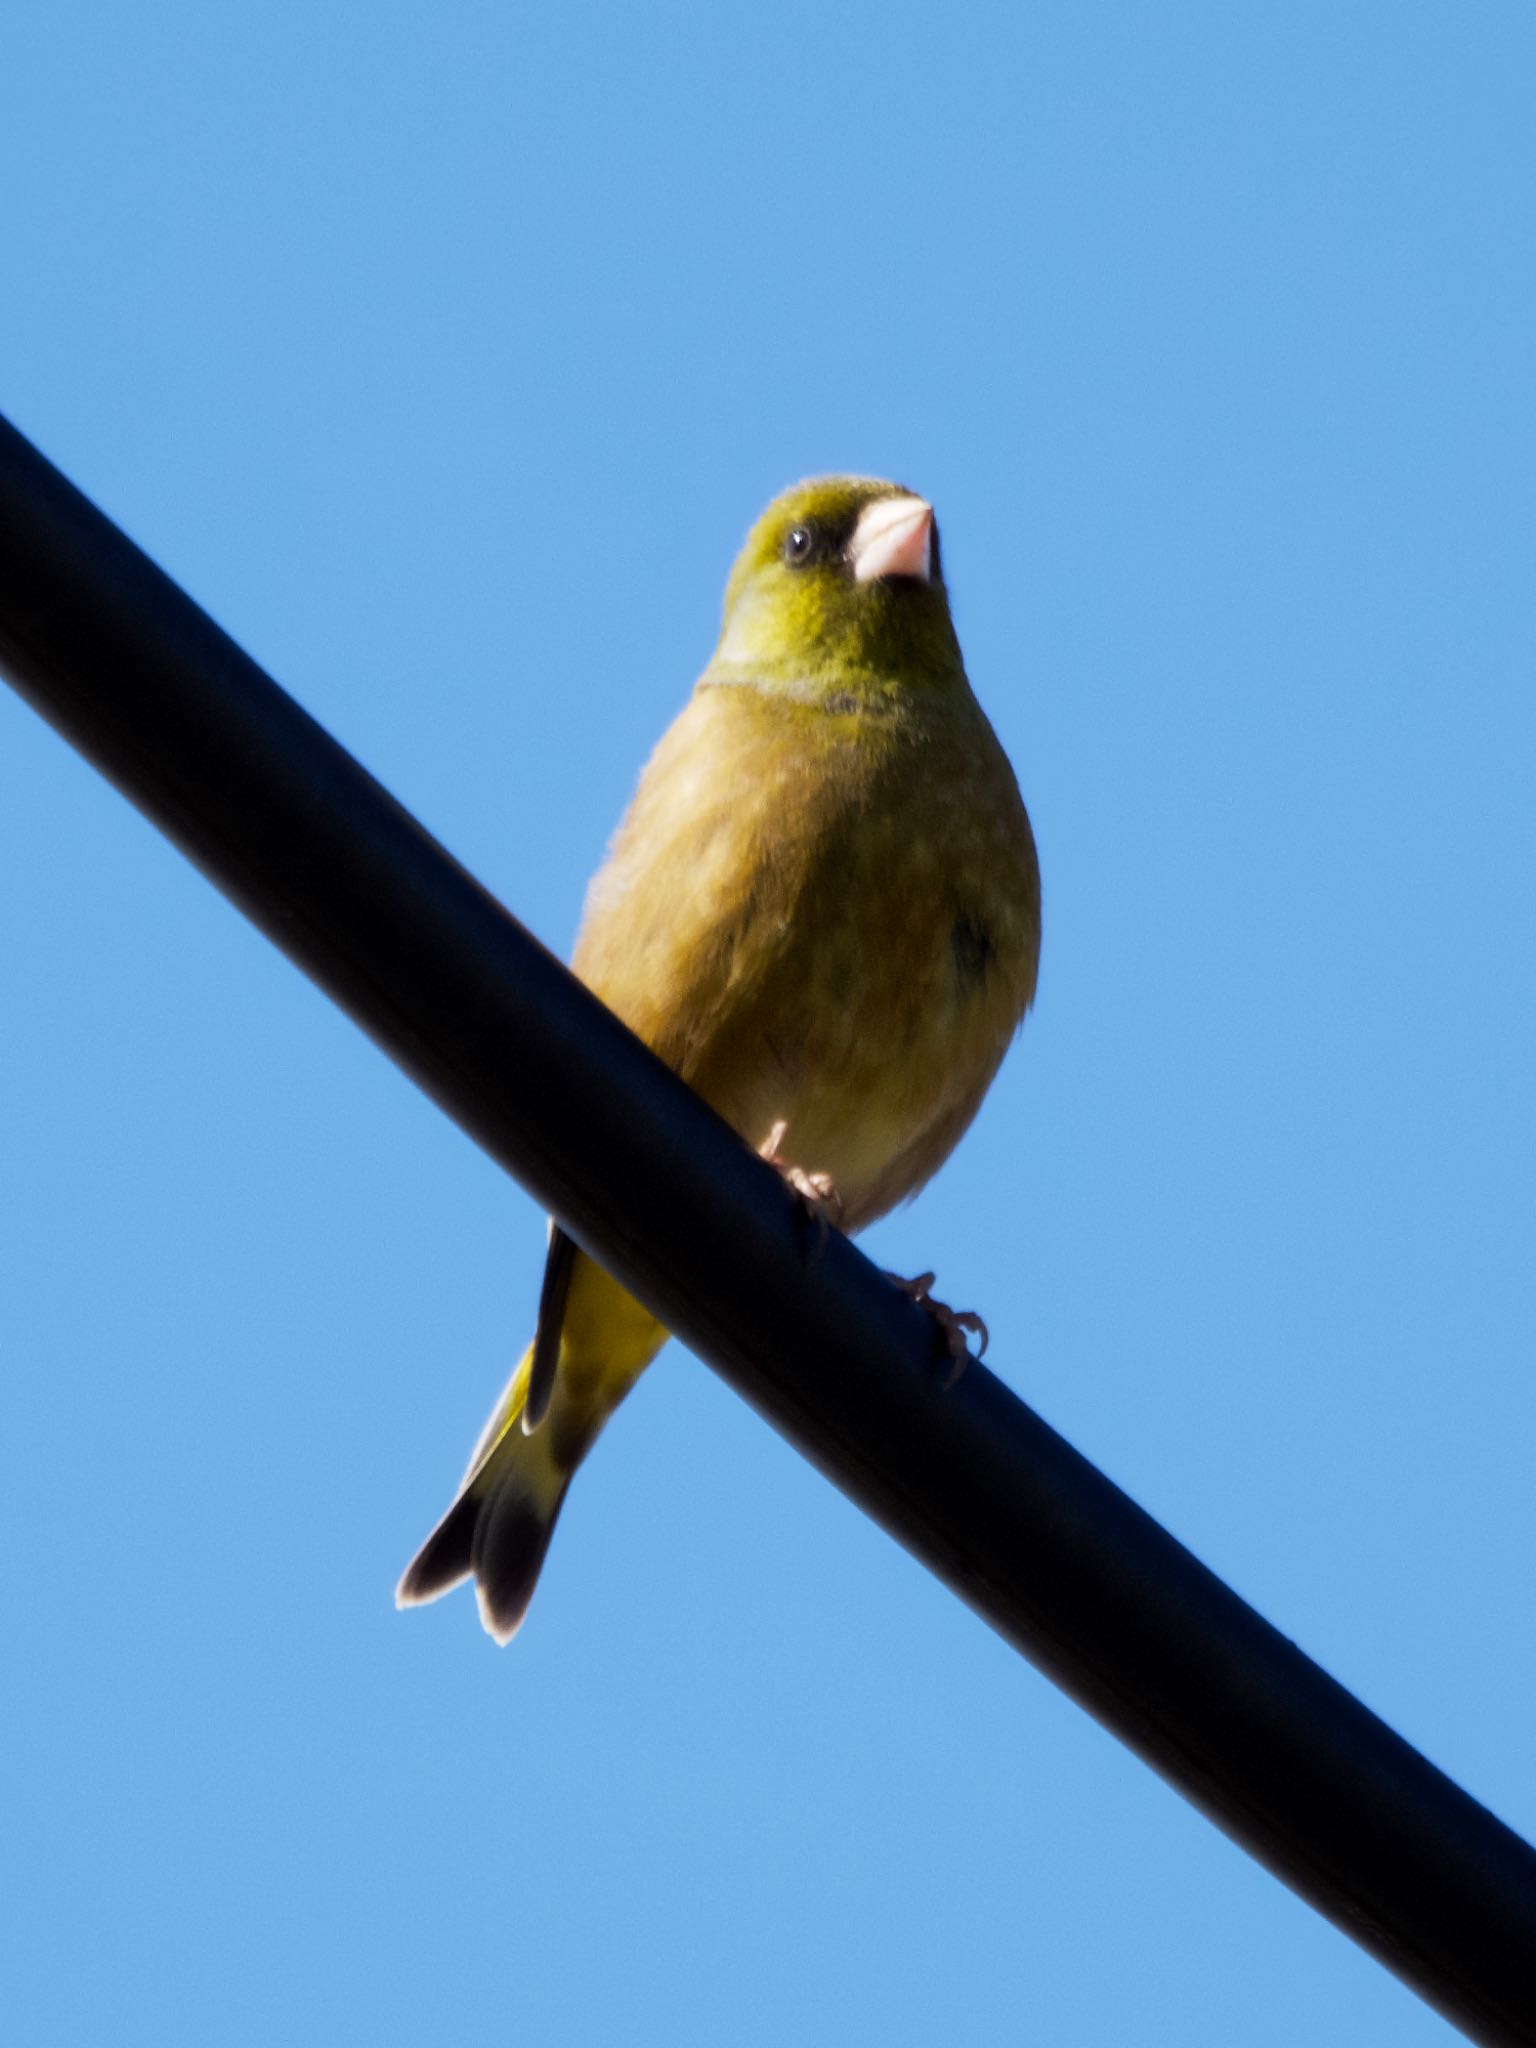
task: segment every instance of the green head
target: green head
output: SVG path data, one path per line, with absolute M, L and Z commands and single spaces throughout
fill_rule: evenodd
M 929 504 L 893 482 L 836 475 L 807 481 L 781 494 L 757 520 L 732 570 L 725 597 L 722 635 L 704 680 L 714 683 L 741 682 L 814 700 L 852 698 L 860 702 L 893 701 L 965 685 L 941 569 L 937 531 Z

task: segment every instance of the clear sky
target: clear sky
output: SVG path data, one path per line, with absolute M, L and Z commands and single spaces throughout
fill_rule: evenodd
M 761 503 L 799 474 L 845 466 L 894 475 L 934 498 L 969 671 L 1021 773 L 1045 867 L 1046 939 L 1039 1004 L 977 1127 L 936 1183 L 868 1248 L 988 1315 L 995 1365 L 1060 1428 L 1275 1621 L 1515 1826 L 1536 1833 L 1536 1257 L 1532 764 L 1536 737 L 1536 15 L 1510 4 L 841 6 L 148 5 L 12 0 L 0 60 L 0 405 L 544 937 L 561 949 L 640 762 L 710 652 L 725 571 Z M 932 2044 L 1432 2044 L 1446 2026 L 1227 1842 L 855 1512 L 688 1354 L 668 1350 L 581 1474 L 524 1636 L 497 1653 L 464 1596 L 400 1617 L 390 1599 L 529 1327 L 543 1244 L 535 1208 L 24 706 L 0 693 L 0 1886 L 0 1998 L 28 2048 L 150 2043 Z

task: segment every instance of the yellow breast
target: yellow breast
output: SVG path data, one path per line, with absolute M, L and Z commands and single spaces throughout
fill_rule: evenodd
M 574 965 L 586 981 L 756 1146 L 781 1117 L 789 1124 L 784 1156 L 837 1182 L 848 1228 L 858 1228 L 917 1188 L 941 1163 L 973 1115 L 1033 994 L 1039 943 L 1039 881 L 1032 836 L 1011 769 L 974 697 L 903 713 L 819 707 L 741 685 L 703 684 L 656 750 L 591 895 Z

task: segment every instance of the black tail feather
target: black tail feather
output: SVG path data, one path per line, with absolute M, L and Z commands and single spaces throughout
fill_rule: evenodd
M 455 1502 L 409 1564 L 396 1591 L 396 1605 L 402 1607 L 433 1600 L 463 1581 L 472 1572 L 475 1535 L 483 1503 L 467 1492 Z
M 564 1496 L 563 1488 L 552 1509 L 541 1513 L 526 1496 L 507 1488 L 485 1501 L 473 1531 L 472 1563 L 480 1612 L 486 1629 L 500 1644 L 509 1641 L 523 1621 L 534 1592 Z

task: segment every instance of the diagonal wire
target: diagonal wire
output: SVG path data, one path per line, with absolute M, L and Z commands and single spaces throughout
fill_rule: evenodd
M 783 1184 L 312 719 L 6 422 L 0 419 L 0 666 L 23 696 L 138 806 L 482 1147 L 816 1465 L 1027 1656 L 1255 1856 L 1479 2042 L 1536 2044 L 1536 1853 L 1286 1640 L 979 1364 L 947 1391 L 934 1363 L 932 1322 L 836 1232 L 808 1267 L 798 1205 Z

